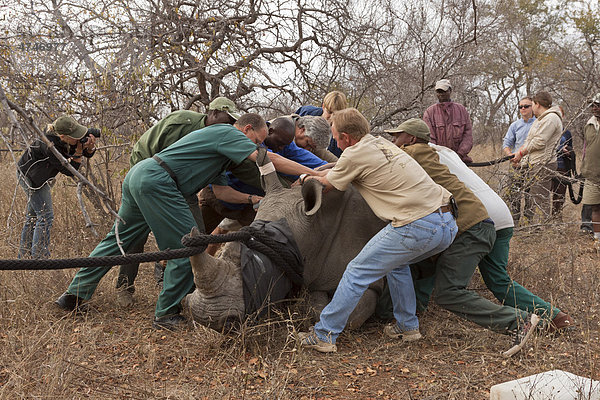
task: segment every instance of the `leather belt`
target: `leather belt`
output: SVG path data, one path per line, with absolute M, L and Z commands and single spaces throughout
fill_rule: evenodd
M 159 157 L 156 155 L 152 156 L 152 157 L 169 175 L 173 180 L 179 189 L 179 185 L 175 174 L 171 168 Z
M 449 205 L 444 205 L 439 208 L 440 212 L 442 213 L 451 212 L 452 210 L 451 206 L 448 204 Z

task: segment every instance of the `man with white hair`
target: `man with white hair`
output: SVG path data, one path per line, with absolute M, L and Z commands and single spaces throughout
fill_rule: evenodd
M 460 157 L 463 162 L 467 163 L 473 160 L 467 155 L 471 150 L 473 145 L 472 130 L 472 124 L 468 112 L 464 106 L 458 103 L 451 101 L 452 87 L 448 79 L 442 79 L 436 82 L 435 88 L 435 92 L 439 102 L 428 107 L 423 116 L 423 119 L 430 129 L 431 137 L 431 143 L 441 145 L 449 148 L 455 151 Z
M 327 150 L 331 137 L 331 129 L 329 124 L 326 119 L 320 116 L 312 116 L 309 115 L 297 118 L 296 123 L 295 138 L 294 140 L 297 146 L 305 149 L 311 152 L 323 160 L 329 162 L 336 162 L 339 158 Z

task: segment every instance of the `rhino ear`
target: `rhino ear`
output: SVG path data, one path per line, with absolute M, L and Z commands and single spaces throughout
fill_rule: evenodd
M 302 186 L 302 196 L 304 200 L 304 207 L 306 215 L 313 215 L 320 209 L 322 201 L 323 191 L 323 185 L 315 179 L 308 179 Z

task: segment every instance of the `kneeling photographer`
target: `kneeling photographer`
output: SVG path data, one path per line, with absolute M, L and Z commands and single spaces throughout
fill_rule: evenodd
M 43 140 L 38 138 L 30 144 L 18 162 L 17 176 L 20 186 L 24 189 L 28 200 L 24 225 L 22 230 L 18 257 L 39 259 L 44 258 L 49 258 L 50 229 L 54 218 L 52 205 L 51 192 L 55 177 L 59 172 L 68 176 L 72 174 L 51 151 Z M 79 169 L 83 157 L 91 158 L 94 154 L 96 138 L 100 137 L 100 130 L 93 128 L 88 129 L 69 116 L 63 115 L 47 126 L 45 134 L 48 139 L 73 168 Z

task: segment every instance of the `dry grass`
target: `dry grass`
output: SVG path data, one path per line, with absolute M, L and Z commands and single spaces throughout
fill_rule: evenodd
M 571 314 L 579 323 L 578 331 L 558 337 L 538 336 L 527 349 L 512 359 L 505 359 L 499 354 L 509 346 L 509 338 L 489 332 L 434 306 L 420 320 L 426 339 L 407 346 L 383 339 L 381 322 L 373 321 L 357 332 L 345 332 L 339 339 L 339 352 L 330 356 L 299 350 L 292 334 L 304 324 L 300 315 L 290 312 L 273 318 L 261 325 L 244 329 L 239 335 L 225 336 L 201 327 L 184 332 L 168 333 L 154 331 L 150 326 L 157 294 L 149 264 L 141 268 L 136 295 L 136 307 L 130 310 L 119 310 L 114 297 L 115 268 L 102 281 L 93 299 L 97 311 L 84 316 L 69 315 L 55 309 L 52 302 L 67 286 L 75 270 L 38 272 L 28 271 L 3 271 L 0 276 L 0 399 L 55 398 L 274 399 L 466 399 L 489 399 L 489 388 L 494 384 L 556 368 L 600 380 L 600 289 L 600 258 L 591 248 L 591 239 L 578 234 L 579 208 L 567 203 L 563 219 L 573 224 L 547 226 L 538 232 L 517 231 L 512 243 L 510 272 L 514 279 Z M 68 179 L 61 177 L 53 190 L 56 220 L 52 235 L 53 258 L 65 258 L 87 254 L 99 242 L 85 228 L 77 206 L 74 188 L 67 185 Z M 25 202 L 20 188 L 13 204 L 15 188 L 14 166 L 6 160 L 0 164 L 0 183 L 4 189 L 0 198 L 3 242 L 0 246 L 0 258 L 15 258 Z M 99 232 L 106 233 L 113 221 L 89 208 Z M 479 171 L 495 186 L 502 181 L 504 167 Z M 485 149 L 475 149 L 474 158 L 480 160 L 494 157 Z M 489 297 L 477 274 L 471 284 L 483 295 Z

